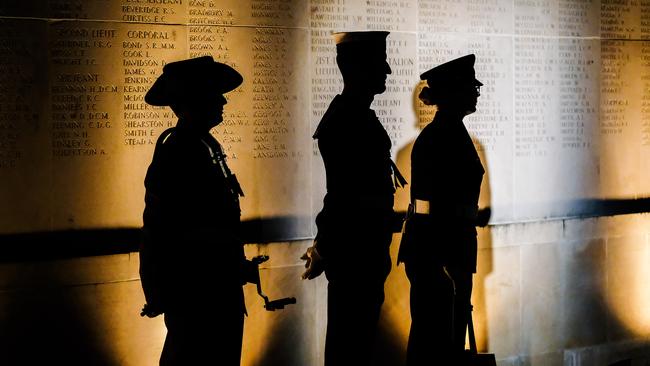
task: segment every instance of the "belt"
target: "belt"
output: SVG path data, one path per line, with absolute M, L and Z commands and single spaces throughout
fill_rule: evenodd
M 420 214 L 430 214 L 430 201 L 415 199 L 414 199 L 412 204 L 413 206 L 413 213 Z
M 324 199 L 324 206 L 332 208 L 339 207 L 349 212 L 351 205 L 356 208 L 366 211 L 387 210 L 391 210 L 392 212 L 394 201 L 393 194 L 379 195 L 364 195 L 362 194 L 353 196 L 351 195 L 347 195 L 333 194 L 328 192 Z
M 432 215 L 439 216 L 444 216 L 469 220 L 476 220 L 478 212 L 478 206 L 457 204 L 459 205 L 449 205 L 443 204 L 436 208 L 430 201 L 417 199 L 413 199 L 411 204 L 410 211 L 414 214 Z M 433 211 L 432 206 L 434 206 Z

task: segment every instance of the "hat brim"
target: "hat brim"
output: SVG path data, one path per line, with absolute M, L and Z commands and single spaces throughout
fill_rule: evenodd
M 168 106 L 188 98 L 192 98 L 200 94 L 214 93 L 219 94 L 223 94 L 232 91 L 242 84 L 243 78 L 241 74 L 228 65 L 216 62 L 211 62 L 191 68 L 173 67 L 176 65 L 168 64 L 163 73 L 153 84 L 145 96 L 145 102 L 151 105 L 158 106 Z

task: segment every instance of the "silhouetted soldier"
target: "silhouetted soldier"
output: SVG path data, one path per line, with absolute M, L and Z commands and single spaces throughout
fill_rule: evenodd
M 393 181 L 393 168 L 397 177 L 402 179 L 393 164 L 390 153 L 391 143 L 387 133 L 370 107 L 375 95 L 385 92 L 386 76 L 392 72 L 386 60 L 386 38 L 389 32 L 351 32 L 334 34 L 337 47 L 337 62 L 344 81 L 343 92 L 334 98 L 314 134 L 325 166 L 327 191 L 323 208 L 316 220 L 318 231 L 314 244 L 305 255 L 307 270 L 302 277 L 311 279 L 321 274 L 324 268 L 328 281 L 328 320 L 325 350 L 325 366 L 368 365 L 373 347 L 380 309 L 384 299 L 384 282 L 391 268 L 389 249 L 396 220 L 393 208 L 393 199 L 395 188 Z
M 223 94 L 234 89 L 242 83 L 242 77 L 237 71 L 206 56 L 167 64 L 160 76 L 145 96 L 145 102 L 157 106 L 170 106 L 179 119 L 176 127 L 164 131 L 158 139 L 152 161 L 145 179 L 144 241 L 141 250 L 141 279 L 147 302 L 142 314 L 152 317 L 164 312 L 168 332 L 160 361 L 160 365 L 196 365 L 203 364 L 240 365 L 245 308 L 242 287 L 246 263 L 242 244 L 238 237 L 240 218 L 239 196 L 243 195 L 237 180 L 227 167 L 221 146 L 210 133 L 211 129 L 223 121 L 223 107 L 227 102 Z
M 476 111 L 477 100 L 482 83 L 475 79 L 474 65 L 475 55 L 468 55 L 436 67 L 422 74 L 421 79 L 427 81 L 428 86 L 421 91 L 420 98 L 426 105 L 437 105 L 437 111 L 432 122 L 424 128 L 416 140 L 412 151 L 411 204 L 398 259 L 405 262 L 407 275 L 411 285 L 411 327 L 407 351 L 407 365 L 460 365 L 459 358 L 464 350 L 472 287 L 472 276 L 476 269 L 477 250 L 476 225 L 485 226 L 489 218 L 489 210 L 479 211 L 477 206 L 484 169 L 470 137 L 463 123 L 463 117 Z

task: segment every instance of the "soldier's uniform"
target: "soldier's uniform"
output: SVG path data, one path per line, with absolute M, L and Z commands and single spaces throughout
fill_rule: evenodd
M 448 114 L 442 109 L 435 116 L 432 122 L 424 128 L 416 140 L 412 151 L 411 210 L 400 248 L 398 260 L 405 262 L 407 275 L 411 285 L 411 315 L 412 321 L 407 354 L 408 365 L 454 364 L 450 359 L 464 349 L 472 286 L 472 274 L 476 272 L 477 249 L 476 224 L 480 188 L 484 170 L 470 137 L 459 114 Z M 472 54 L 471 66 L 467 67 L 468 60 L 454 60 L 435 72 L 445 73 L 445 77 L 456 74 L 471 74 L 470 82 L 475 82 L 473 66 L 474 59 Z M 424 73 L 422 79 L 434 78 L 438 76 Z M 441 359 L 449 363 L 435 363 Z
M 343 95 L 337 95 L 331 103 L 314 134 L 325 166 L 327 191 L 323 208 L 316 220 L 318 231 L 315 245 L 325 261 L 325 271 L 328 281 L 328 319 L 325 356 L 325 365 L 363 365 L 369 363 L 381 306 L 384 300 L 384 282 L 390 270 L 391 264 L 389 249 L 395 217 L 393 209 L 393 199 L 395 188 L 393 180 L 393 164 L 390 153 L 391 145 L 389 136 L 372 110 Z M 385 33 L 380 40 L 380 62 L 385 62 Z
M 142 284 L 148 304 L 163 312 L 168 332 L 160 362 L 161 365 L 181 365 L 206 364 L 239 365 L 243 332 L 244 303 L 242 287 L 242 273 L 245 261 L 242 242 L 238 238 L 240 215 L 239 197 L 242 193 L 239 184 L 228 168 L 220 145 L 208 131 L 199 132 L 180 122 L 178 126 L 164 131 L 159 138 L 145 180 L 144 240 L 141 250 L 141 271 Z M 148 102 L 155 105 L 164 105 L 169 102 L 156 93 L 150 92 Z M 203 66 L 195 60 L 180 61 L 183 72 L 195 75 L 185 69 Z M 233 89 L 242 82 L 240 78 L 225 88 Z M 153 85 L 152 91 L 161 90 L 160 86 Z

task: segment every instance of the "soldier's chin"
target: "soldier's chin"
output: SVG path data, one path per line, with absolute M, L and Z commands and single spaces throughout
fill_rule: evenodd
M 468 115 L 476 112 L 476 110 L 477 110 L 475 105 L 473 106 L 471 106 L 466 109 L 465 115 Z
M 220 113 L 220 115 L 216 116 L 211 120 L 213 121 L 212 124 L 213 126 L 211 127 L 215 127 L 217 126 L 223 122 L 223 117 Z

